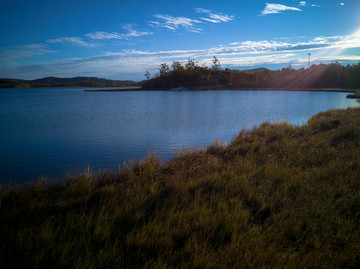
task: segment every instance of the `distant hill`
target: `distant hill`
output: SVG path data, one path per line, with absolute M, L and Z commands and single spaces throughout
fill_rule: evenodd
M 140 84 L 134 81 L 126 80 L 111 80 L 102 78 L 92 77 L 82 77 L 78 77 L 68 78 L 48 77 L 32 80 L 10 79 L 5 78 L 0 80 L 0 88 L 17 88 L 40 87 L 117 87 L 136 86 Z
M 256 68 L 248 70 L 245 71 L 255 72 L 259 72 L 269 70 L 271 70 L 266 68 L 261 67 L 260 68 Z

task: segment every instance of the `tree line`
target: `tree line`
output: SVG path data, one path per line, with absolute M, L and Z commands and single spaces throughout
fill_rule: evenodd
M 4 79 L 0 78 L 0 88 L 19 88 L 42 87 L 118 87 L 137 86 L 140 84 L 137 82 L 130 81 L 112 80 L 94 77 L 78 77 L 68 78 L 48 77 L 45 78 L 32 80 L 10 79 Z
M 203 65 L 201 67 L 195 60 L 189 59 L 183 66 L 179 61 L 174 61 L 170 66 L 165 63 L 160 64 L 157 75 L 156 73 L 152 78 L 148 70 L 145 75 L 146 79 L 142 83 L 143 88 L 165 88 L 188 87 L 225 86 L 235 88 L 309 88 L 360 88 L 360 63 L 351 65 L 342 65 L 337 62 L 328 64 L 314 64 L 308 68 L 294 69 L 291 66 L 277 70 L 271 70 L 264 68 L 257 69 L 250 71 L 246 71 L 232 70 L 227 68 L 222 71 L 220 62 L 215 56 L 211 67 Z

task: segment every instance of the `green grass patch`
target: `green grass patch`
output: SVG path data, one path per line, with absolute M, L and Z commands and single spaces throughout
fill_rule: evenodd
M 83 173 L 69 176 L 60 182 L 52 182 L 43 177 L 32 185 L 0 187 L 0 264 L 2 268 L 212 268 L 360 268 L 360 108 L 325 112 L 312 117 L 304 126 L 293 126 L 287 123 L 265 123 L 249 131 L 242 131 L 227 145 L 216 140 L 206 148 L 181 152 L 167 163 L 163 163 L 153 154 L 149 154 L 145 160 L 128 163 L 121 172 L 104 171 L 96 174 L 87 167 Z

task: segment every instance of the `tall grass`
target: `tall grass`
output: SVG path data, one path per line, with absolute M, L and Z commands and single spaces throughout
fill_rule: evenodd
M 69 176 L 60 182 L 52 182 L 44 178 L 31 185 L 0 188 L 0 264 L 2 268 L 164 268 L 170 267 L 199 268 L 284 268 L 360 268 L 360 109 L 325 111 L 313 117 L 303 126 L 292 126 L 287 123 L 265 123 L 250 131 L 241 131 L 228 146 L 216 140 L 206 148 L 181 152 L 167 163 L 162 163 L 155 154 L 149 153 L 146 159 L 136 162 L 128 162 L 120 172 L 106 171 L 94 173 L 87 167 L 82 174 Z

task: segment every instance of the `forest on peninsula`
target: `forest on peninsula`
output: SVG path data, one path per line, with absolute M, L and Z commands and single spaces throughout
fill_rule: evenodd
M 335 88 L 356 89 L 360 88 L 360 63 L 351 65 L 342 65 L 338 62 L 327 64 L 315 64 L 307 68 L 294 69 L 290 64 L 288 67 L 277 70 L 271 70 L 264 68 L 243 71 L 227 69 L 222 70 L 218 59 L 214 57 L 212 66 L 208 67 L 204 65 L 200 66 L 195 60 L 189 59 L 183 66 L 179 61 L 174 61 L 170 66 L 165 63 L 159 64 L 158 73 L 153 76 L 147 71 L 145 75 L 146 79 L 142 83 L 142 88 L 168 88 L 185 87 L 189 88 L 196 87 L 208 87 L 221 86 L 224 88 L 276 88 L 299 89 L 320 88 Z

